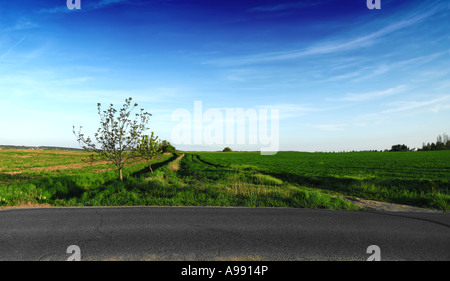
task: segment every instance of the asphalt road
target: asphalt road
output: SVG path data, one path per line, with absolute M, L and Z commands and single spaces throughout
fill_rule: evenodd
M 372 245 L 379 246 L 380 260 L 450 260 L 450 213 L 400 213 L 269 208 L 166 207 L 118 207 L 114 208 L 48 208 L 0 210 L 0 260 L 53 260 L 62 261 L 79 256 L 77 251 L 67 253 L 67 248 L 73 244 L 79 247 L 81 260 L 187 260 L 191 261 L 214 260 L 354 260 L 365 261 L 376 252 L 367 253 L 367 248 Z

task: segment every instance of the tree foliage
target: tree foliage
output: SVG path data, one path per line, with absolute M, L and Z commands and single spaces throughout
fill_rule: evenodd
M 151 168 L 151 163 L 152 159 L 163 152 L 163 150 L 161 142 L 158 138 L 158 136 L 155 136 L 153 131 L 152 133 L 151 131 L 151 135 L 143 135 L 139 143 L 137 151 L 142 157 L 148 161 L 148 165 L 151 172 L 153 173 L 152 166 Z
M 444 133 L 441 137 L 441 135 L 437 136 L 436 143 L 430 143 L 428 142 L 427 144 L 423 143 L 422 148 L 423 151 L 438 150 L 450 150 L 450 141 L 448 135 Z
M 405 144 L 401 145 L 399 144 L 397 145 L 393 145 L 390 151 L 396 152 L 401 151 L 409 151 L 409 149 Z
M 165 153 L 176 153 L 176 148 L 172 145 L 171 144 L 171 143 L 166 140 L 163 140 L 161 143 L 162 148 L 162 152 Z
M 127 162 L 132 159 L 140 156 L 137 150 L 139 142 L 144 131 L 148 129 L 147 126 L 151 114 L 146 112 L 141 108 L 140 112 L 135 114 L 134 119 L 131 118 L 132 112 L 138 105 L 137 103 L 131 104 L 131 96 L 125 102 L 121 109 L 116 110 L 111 103 L 109 108 L 102 111 L 100 102 L 97 105 L 98 109 L 98 113 L 100 117 L 100 126 L 95 134 L 96 143 L 88 136 L 86 137 L 81 131 L 82 127 L 80 126 L 78 133 L 75 130 L 75 126 L 73 126 L 73 132 L 77 138 L 78 143 L 83 149 L 97 153 L 101 158 L 112 162 L 118 170 L 120 180 L 123 180 L 123 176 L 122 171 Z

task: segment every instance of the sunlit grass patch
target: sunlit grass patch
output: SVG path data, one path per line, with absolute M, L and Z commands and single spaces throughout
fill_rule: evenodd
M 283 181 L 274 177 L 269 175 L 260 174 L 256 174 L 252 176 L 257 180 L 258 183 L 263 184 L 267 184 L 271 185 L 271 184 L 275 185 L 279 185 L 283 184 Z

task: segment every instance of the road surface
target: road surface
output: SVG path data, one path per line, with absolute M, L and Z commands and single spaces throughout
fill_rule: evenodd
M 64 261 L 75 256 L 83 260 L 182 260 L 186 261 L 247 260 L 353 260 L 364 261 L 371 257 L 378 257 L 382 260 L 450 260 L 450 213 L 406 213 L 326 210 L 316 209 L 190 207 L 120 207 L 100 208 L 90 207 L 86 208 L 37 208 L 0 210 L 0 260 L 41 260 Z M 81 251 L 66 251 L 71 244 L 77 246 Z M 379 251 L 366 251 L 370 245 L 378 246 Z

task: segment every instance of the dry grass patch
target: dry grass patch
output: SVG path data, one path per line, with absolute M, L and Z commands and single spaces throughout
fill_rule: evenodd
M 168 168 L 170 172 L 174 172 L 179 170 L 180 166 L 180 162 L 181 160 L 184 156 L 184 154 L 182 154 L 168 165 Z

